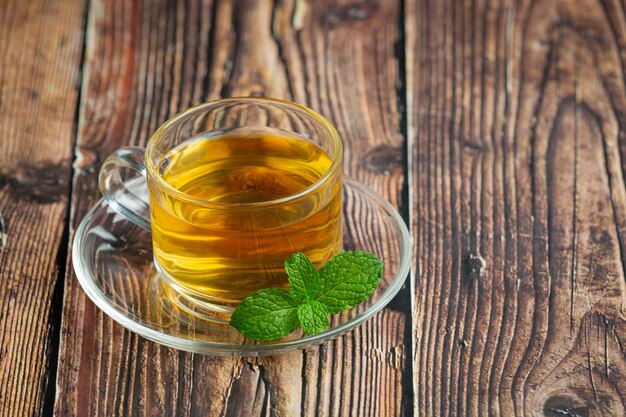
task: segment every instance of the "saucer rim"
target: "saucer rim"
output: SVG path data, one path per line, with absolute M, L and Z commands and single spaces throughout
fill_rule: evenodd
M 237 345 L 230 343 L 189 339 L 164 333 L 133 320 L 127 316 L 113 303 L 107 302 L 111 299 L 96 286 L 89 284 L 95 282 L 80 261 L 81 244 L 87 225 L 95 212 L 107 204 L 105 198 L 99 199 L 83 217 L 73 236 L 72 249 L 72 262 L 76 276 L 82 289 L 93 303 L 108 316 L 128 330 L 154 342 L 188 352 L 222 356 L 263 356 L 286 352 L 296 349 L 300 350 L 323 343 L 343 335 L 361 325 L 385 307 L 395 296 L 403 286 L 411 270 L 412 246 L 411 237 L 406 223 L 394 206 L 380 194 L 358 180 L 344 176 L 343 181 L 344 187 L 347 183 L 358 192 L 371 195 L 391 214 L 401 235 L 398 240 L 401 246 L 400 250 L 403 255 L 399 262 L 399 268 L 394 280 L 375 303 L 357 315 L 338 326 L 313 335 L 304 335 L 300 338 L 290 340 Z

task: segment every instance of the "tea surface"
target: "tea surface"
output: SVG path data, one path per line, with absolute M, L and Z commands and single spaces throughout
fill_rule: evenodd
M 340 173 L 300 198 L 281 203 L 277 202 L 261 207 L 254 204 L 282 199 L 302 192 L 323 177 L 332 164 L 331 158 L 318 146 L 304 139 L 261 132 L 242 132 L 211 137 L 195 138 L 180 145 L 162 158 L 158 168 L 164 181 L 188 195 L 217 205 L 195 204 L 157 190 L 152 182 L 151 209 L 155 260 L 162 271 L 175 281 L 180 290 L 207 297 L 207 301 L 234 304 L 258 289 L 288 286 L 283 262 L 294 252 L 303 252 L 319 266 L 339 252 L 342 244 Z

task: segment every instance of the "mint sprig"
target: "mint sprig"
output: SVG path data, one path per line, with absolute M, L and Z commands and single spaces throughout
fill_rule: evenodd
M 285 268 L 288 275 L 290 290 L 276 289 L 263 289 L 252 294 L 242 301 L 231 316 L 230 324 L 245 336 L 255 340 L 271 340 L 283 337 L 300 327 L 308 334 L 316 334 L 324 331 L 329 326 L 329 315 L 353 308 L 368 298 L 380 283 L 382 277 L 383 263 L 374 254 L 362 251 L 340 253 L 327 262 L 319 271 L 303 253 L 295 253 L 285 263 Z

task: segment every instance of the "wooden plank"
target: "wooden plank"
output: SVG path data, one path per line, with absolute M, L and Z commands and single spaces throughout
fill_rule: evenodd
M 0 414 L 4 416 L 36 415 L 51 410 L 51 395 L 54 389 L 54 371 L 56 367 L 57 343 L 62 284 L 59 280 L 59 269 L 63 270 L 67 241 L 63 238 L 68 202 L 74 134 L 74 116 L 76 111 L 83 37 L 84 1 L 63 1 L 52 2 L 36 0 L 27 2 L 7 0 L 0 2 L 0 283 Z
M 626 14 L 623 1 L 561 0 L 460 2 L 459 1 L 408 1 L 406 22 L 411 144 L 413 157 L 411 200 L 415 210 L 412 220 L 416 265 L 414 356 L 415 414 L 427 416 L 451 415 L 494 416 L 626 415 L 626 395 L 625 236 L 626 190 L 624 185 L 626 108 L 624 73 L 626 54 Z
M 104 156 L 126 143 L 142 145 L 167 117 L 196 103 L 221 96 L 262 95 L 290 98 L 308 105 L 332 118 L 346 142 L 346 170 L 377 189 L 401 206 L 404 146 L 396 90 L 400 85 L 399 61 L 394 56 L 394 46 L 399 40 L 399 3 L 394 0 L 339 4 L 332 2 L 215 1 L 157 2 L 93 0 L 89 15 L 84 98 L 80 119 L 71 221 L 73 230 L 97 197 L 96 171 Z M 119 327 L 89 302 L 71 272 L 66 283 L 56 411 L 59 415 L 270 415 L 396 416 L 406 414 L 410 388 L 404 384 L 410 333 L 408 299 L 402 299 L 347 337 L 307 351 L 266 358 L 217 358 L 183 353 L 151 343 Z

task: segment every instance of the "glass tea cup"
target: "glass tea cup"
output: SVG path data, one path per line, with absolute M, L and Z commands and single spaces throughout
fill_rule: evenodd
M 101 190 L 110 206 L 136 224 L 152 232 L 154 264 L 164 284 L 196 312 L 211 311 L 230 312 L 246 296 L 262 288 L 288 287 L 284 261 L 294 252 L 303 252 L 319 267 L 342 249 L 341 198 L 341 182 L 342 142 L 335 128 L 324 118 L 308 108 L 283 100 L 264 98 L 233 98 L 213 101 L 191 108 L 170 119 L 151 137 L 146 148 L 132 147 L 123 148 L 111 154 L 101 167 L 99 181 Z M 136 174 L 128 180 L 128 170 Z

